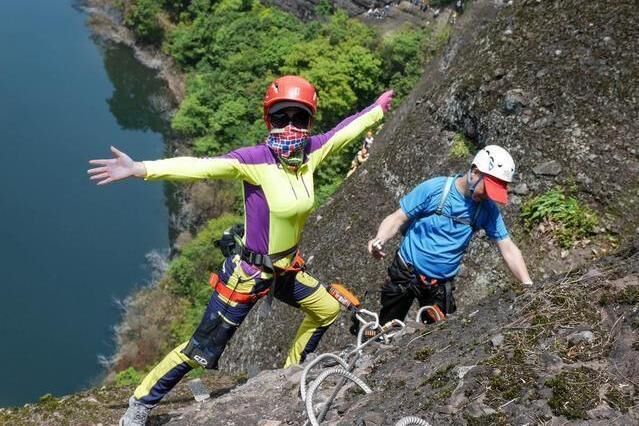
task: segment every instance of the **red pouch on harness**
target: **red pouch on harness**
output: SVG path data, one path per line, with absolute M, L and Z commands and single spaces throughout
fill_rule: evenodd
M 219 275 L 216 273 L 211 273 L 209 280 L 209 285 L 213 288 L 211 289 L 215 290 L 217 285 L 220 280 Z

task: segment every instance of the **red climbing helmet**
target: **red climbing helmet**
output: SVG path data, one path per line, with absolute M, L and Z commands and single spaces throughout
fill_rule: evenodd
M 271 124 L 269 118 L 269 113 L 274 105 L 282 103 L 287 104 L 286 106 L 301 106 L 309 110 L 311 117 L 315 115 L 317 108 L 317 94 L 313 85 L 303 78 L 298 76 L 284 76 L 277 79 L 268 87 L 264 97 L 263 108 L 264 119 L 269 130 L 271 129 Z

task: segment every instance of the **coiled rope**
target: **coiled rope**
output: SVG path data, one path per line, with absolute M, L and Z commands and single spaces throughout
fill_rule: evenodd
M 306 401 L 306 381 L 308 372 L 317 364 L 323 360 L 329 358 L 333 359 L 339 363 L 343 368 L 348 369 L 349 367 L 347 363 L 343 359 L 336 355 L 331 353 L 326 353 L 319 356 L 309 363 L 309 365 L 303 370 L 300 382 L 300 389 L 301 397 L 302 401 Z
M 318 426 L 326 415 L 333 401 L 347 380 L 351 380 L 368 394 L 372 392 L 365 382 L 352 373 L 357 361 L 362 354 L 363 348 L 382 337 L 384 343 L 389 343 L 389 339 L 395 336 L 405 328 L 405 324 L 399 320 L 393 320 L 380 328 L 378 314 L 361 309 L 356 312 L 356 317 L 362 324 L 357 337 L 357 346 L 343 357 L 330 353 L 322 354 L 308 364 L 303 371 L 300 380 L 300 389 L 301 397 L 306 406 L 307 415 L 312 426 Z M 313 397 L 314 393 L 325 379 L 332 375 L 340 375 L 342 378 L 316 417 L 313 405 Z M 329 358 L 337 361 L 342 367 L 332 368 L 321 373 L 309 386 L 306 391 L 306 384 L 308 372 L 321 361 Z M 377 332 L 364 342 L 365 333 L 369 328 Z M 370 317 L 373 321 L 366 321 L 366 317 Z M 348 363 L 345 359 L 353 358 Z
M 394 425 L 397 426 L 431 426 L 429 423 L 422 419 L 418 417 L 414 416 L 409 416 L 401 419 Z
M 323 371 L 309 386 L 307 396 L 305 401 L 307 414 L 310 422 L 312 426 L 320 426 L 320 422 L 323 418 L 319 420 L 315 415 L 313 404 L 313 397 L 315 392 L 324 380 L 330 376 L 335 375 L 342 376 L 344 381 L 349 380 L 357 384 L 367 395 L 373 392 L 366 383 L 358 377 L 343 368 L 333 368 Z M 328 400 L 324 408 L 328 407 L 333 400 Z

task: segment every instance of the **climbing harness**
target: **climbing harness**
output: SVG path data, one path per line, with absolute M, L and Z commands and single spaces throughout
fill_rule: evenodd
M 251 304 L 256 302 L 270 292 L 270 286 L 260 292 L 254 293 L 243 293 L 228 287 L 221 281 L 217 273 L 211 273 L 209 281 L 210 286 L 220 295 L 226 299 L 241 304 Z
M 300 271 L 304 262 L 299 254 L 297 245 L 281 252 L 268 255 L 255 252 L 249 249 L 244 245 L 243 240 L 245 229 L 243 224 L 236 224 L 224 230 L 222 237 L 218 240 L 214 241 L 214 245 L 220 249 L 225 258 L 234 255 L 240 255 L 242 260 L 256 267 L 264 270 L 268 272 L 275 272 L 278 268 L 274 265 L 280 260 L 295 254 L 295 256 L 291 266 L 296 265 Z M 290 267 L 283 270 L 285 272 L 290 272 Z
M 408 263 L 404 260 L 398 251 L 391 269 L 396 266 L 396 273 L 402 275 L 403 279 L 410 281 L 408 284 L 397 284 L 406 291 L 410 290 L 419 298 L 419 294 L 422 289 L 428 289 L 435 290 L 438 286 L 443 292 L 442 308 L 436 305 L 431 305 L 423 306 L 420 310 L 416 322 L 421 323 L 421 314 L 425 313 L 434 323 L 446 319 L 446 315 L 455 311 L 452 293 L 453 289 L 452 281 L 449 279 L 443 280 L 429 277 L 417 273 L 412 265 Z

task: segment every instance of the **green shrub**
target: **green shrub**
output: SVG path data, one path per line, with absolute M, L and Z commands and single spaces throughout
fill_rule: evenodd
M 598 223 L 598 219 L 594 211 L 587 207 L 581 205 L 577 199 L 566 195 L 561 188 L 556 188 L 529 200 L 522 206 L 521 215 L 528 230 L 543 222 L 548 224 L 548 228 L 552 231 L 560 246 L 566 248 L 571 247 L 574 242 L 591 234 Z
M 38 406 L 46 409 L 52 411 L 50 410 L 55 410 L 59 405 L 60 401 L 55 397 L 51 394 L 49 393 L 40 397 L 38 402 Z
M 453 138 L 449 153 L 451 157 L 459 159 L 465 159 L 471 154 L 471 150 L 475 151 L 472 144 L 462 133 L 456 133 Z
M 384 76 L 387 81 L 387 87 L 391 87 L 397 92 L 397 102 L 408 94 L 421 75 L 422 69 L 422 65 L 426 57 L 426 42 L 430 42 L 430 38 L 433 34 L 425 31 L 417 31 L 413 28 L 405 25 L 398 31 L 383 40 L 380 53 L 383 61 L 383 66 Z
M 316 14 L 321 17 L 327 17 L 333 15 L 335 12 L 335 8 L 330 1 L 326 0 L 320 0 L 314 9 Z
M 149 43 L 156 44 L 160 43 L 164 35 L 163 30 L 159 21 L 158 16 L 162 10 L 163 0 L 136 0 L 125 10 L 125 21 L 126 25 L 132 28 L 139 39 L 144 42 Z
M 144 376 L 143 373 L 138 371 L 134 367 L 129 367 L 128 369 L 118 372 L 115 377 L 115 385 L 118 387 L 137 386 L 142 380 Z

